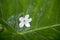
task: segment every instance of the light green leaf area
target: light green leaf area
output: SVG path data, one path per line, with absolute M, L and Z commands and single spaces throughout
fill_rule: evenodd
M 60 0 L 0 0 L 0 40 L 60 40 Z M 29 17 L 33 19 L 32 20 L 30 24 L 31 25 L 30 28 L 28 28 L 25 26 L 22 28 L 19 27 L 19 23 L 20 23 L 19 19 L 20 17 L 24 17 L 27 13 L 28 14 L 31 16 Z

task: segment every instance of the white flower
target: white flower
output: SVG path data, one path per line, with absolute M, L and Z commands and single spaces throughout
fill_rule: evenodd
M 26 15 L 24 18 L 22 17 L 19 18 L 20 23 L 19 24 L 20 29 L 21 28 L 25 25 L 26 27 L 30 27 L 30 23 L 32 20 L 32 18 L 29 18 L 29 15 Z

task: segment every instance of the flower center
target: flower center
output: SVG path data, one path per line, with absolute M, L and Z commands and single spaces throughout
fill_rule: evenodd
M 24 19 L 23 22 L 26 22 Z

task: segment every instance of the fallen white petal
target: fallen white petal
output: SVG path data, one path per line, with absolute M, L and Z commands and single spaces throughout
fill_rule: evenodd
M 28 23 L 25 24 L 26 27 L 30 27 L 30 24 Z
M 26 15 L 25 18 L 28 19 L 29 17 L 29 15 Z
M 23 19 L 23 17 L 21 17 L 20 16 L 19 21 L 22 21 Z
M 28 19 L 28 22 L 31 22 L 32 20 L 32 18 Z
M 20 23 L 19 26 L 21 29 L 24 25 L 24 23 Z

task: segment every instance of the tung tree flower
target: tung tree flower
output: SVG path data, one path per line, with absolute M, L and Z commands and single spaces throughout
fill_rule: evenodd
M 26 27 L 30 27 L 30 23 L 32 20 L 32 18 L 29 18 L 29 15 L 24 16 L 26 17 L 20 17 L 19 20 L 20 21 L 19 26 L 21 29 L 25 24 Z

